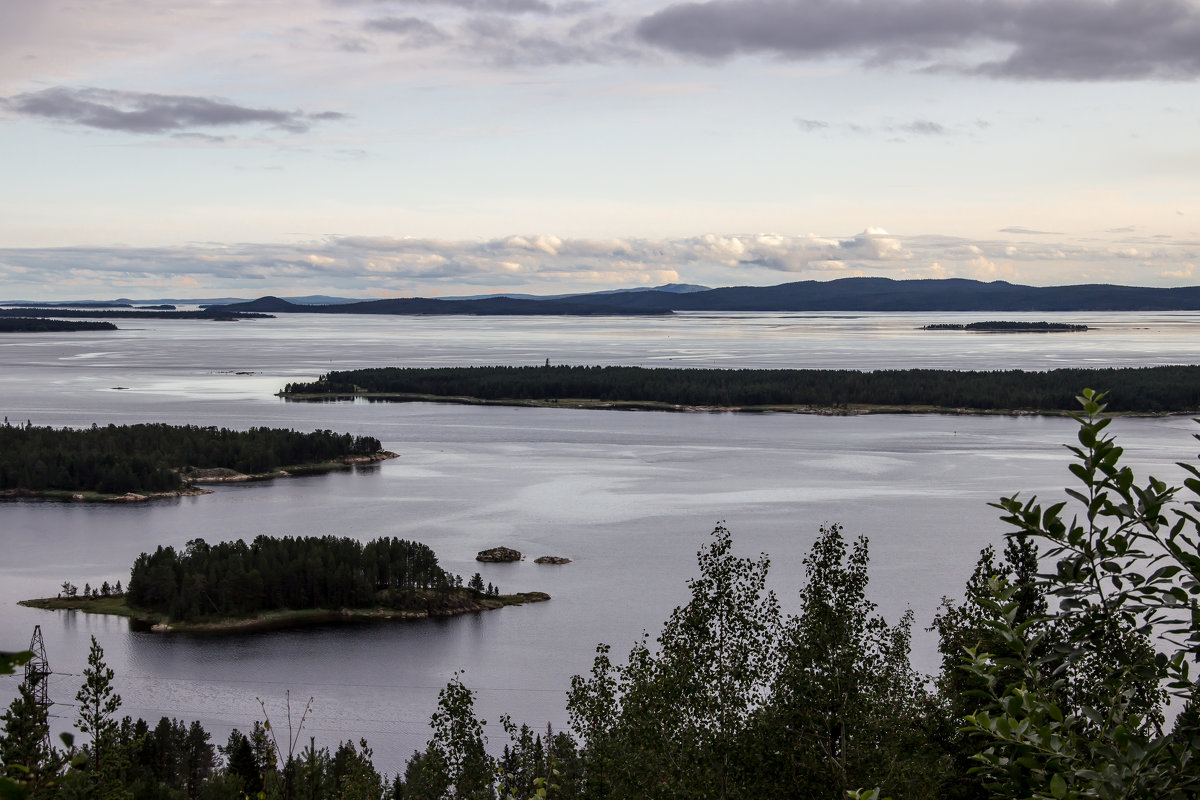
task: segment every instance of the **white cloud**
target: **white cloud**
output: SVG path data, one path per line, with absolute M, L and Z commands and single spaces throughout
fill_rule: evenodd
M 873 226 L 854 236 L 706 234 L 676 239 L 584 239 L 541 234 L 472 241 L 366 236 L 336 236 L 294 244 L 255 244 L 150 248 L 89 247 L 0 250 L 0 298 L 51 298 L 65 288 L 89 287 L 88 294 L 98 296 L 115 287 L 189 286 L 198 294 L 271 294 L 287 287 L 361 295 L 370 290 L 422 295 L 462 293 L 490 285 L 542 294 L 679 281 L 715 285 L 782 283 L 791 280 L 871 275 L 932 278 L 957 277 L 1042 284 L 1079 282 L 1077 276 L 1086 273 L 1090 280 L 1149 285 L 1191 280 L 1200 250 L 1199 242 L 1143 244 L 1036 240 L 1028 242 L 973 240 L 938 235 L 900 236 Z

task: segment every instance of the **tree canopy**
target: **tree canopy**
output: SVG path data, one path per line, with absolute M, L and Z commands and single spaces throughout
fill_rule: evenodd
M 180 474 L 185 468 L 226 468 L 246 474 L 263 473 L 286 466 L 312 464 L 345 457 L 373 455 L 382 448 L 378 438 L 335 433 L 326 429 L 304 434 L 293 430 L 257 427 L 242 432 L 224 428 L 159 424 L 111 425 L 77 429 L 10 424 L 7 419 L 0 427 L 0 491 L 89 491 L 107 494 L 168 491 L 180 488 L 184 482 Z
M 413 368 L 390 367 L 330 372 L 315 382 L 287 384 L 284 395 L 394 394 L 491 400 L 584 400 L 655 403 L 702 407 L 799 406 L 833 408 L 851 405 L 926 406 L 990 411 L 1013 410 L 1070 412 L 1077 407 L 1075 386 L 1111 387 L 1108 411 L 1137 412 L 1190 412 L 1200 409 L 1200 366 L 1169 366 L 1130 368 L 981 371 L 914 369 L 868 371 L 813 369 L 688 369 L 611 366 L 544 366 L 534 367 L 485 366 L 479 367 Z

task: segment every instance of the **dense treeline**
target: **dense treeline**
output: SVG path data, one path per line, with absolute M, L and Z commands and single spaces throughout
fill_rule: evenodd
M 184 485 L 178 471 L 190 467 L 199 469 L 226 468 L 248 474 L 268 472 L 279 467 L 317 463 L 350 456 L 372 455 L 381 449 L 376 438 L 334 433 L 325 429 L 306 434 L 287 429 L 255 428 L 242 432 L 223 428 L 158 424 L 114 425 L 77 429 L 12 425 L 6 420 L 0 428 L 0 491 L 10 490 L 36 492 L 55 490 L 112 494 L 141 491 L 156 492 L 175 490 Z
M 963 324 L 959 323 L 937 323 L 923 326 L 922 330 L 938 331 L 947 330 L 956 330 L 994 332 L 1082 332 L 1089 330 L 1086 325 L 1041 321 L 1037 322 L 1017 321 L 984 321 Z
M 316 382 L 287 384 L 285 394 L 321 394 L 386 393 L 478 398 L 488 400 L 573 400 L 653 402 L 677 405 L 719 407 L 798 406 L 833 408 L 859 404 L 997 410 L 1067 411 L 1077 407 L 1075 386 L 1113 387 L 1108 409 L 1123 412 L 1193 412 L 1200 408 L 1200 366 L 1167 366 L 1135 368 L 981 371 L 917 369 L 872 371 L 832 370 L 683 369 L 585 366 L 491 367 L 383 368 L 329 372 Z
M 117 330 L 117 326 L 108 322 L 93 322 L 60 320 L 40 318 L 14 317 L 0 317 L 0 332 L 65 332 L 84 331 Z
M 448 602 L 448 598 L 418 590 L 445 590 L 463 585 L 461 579 L 441 569 L 433 551 L 425 544 L 393 538 L 378 539 L 365 544 L 347 537 L 258 537 L 249 546 L 241 540 L 210 545 L 201 539 L 191 540 L 182 553 L 171 547 L 160 547 L 152 554 L 142 553 L 133 565 L 126 593 L 127 602 L 135 608 L 158 612 L 178 621 L 252 616 L 260 612 L 283 609 L 364 608 L 378 606 L 406 608 L 418 602 L 424 610 L 437 610 L 437 602 Z
M 848 540 L 837 525 L 823 526 L 804 563 L 796 615 L 786 615 L 767 583 L 769 560 L 735 556 L 730 533 L 720 525 L 698 555 L 699 575 L 688 582 L 691 597 L 671 614 L 654 642 L 646 635 L 619 661 L 601 644 L 588 674 L 574 677 L 566 700 L 571 731 L 536 733 L 502 718 L 510 739 L 498 757 L 459 673 L 440 693 L 428 744 L 391 780 L 376 771 L 366 741 L 329 750 L 280 748 L 268 724 L 232 735 L 218 758 L 200 730 L 167 720 L 157 726 L 115 721 L 119 703 L 95 639 L 77 702 L 77 728 L 91 738 L 83 749 L 51 752 L 45 748 L 46 717 L 27 683 L 7 710 L 0 742 L 4 796 L 38 800 L 260 797 L 266 800 L 502 800 L 551 797 L 573 800 L 681 800 L 685 798 L 995 800 L 1192 800 L 1200 795 L 1200 687 L 1188 669 L 1200 658 L 1200 559 L 1200 468 L 1188 464 L 1183 488 L 1137 478 L 1121 461 L 1122 451 L 1107 433 L 1099 399 L 1088 390 L 1070 470 L 1078 481 L 1063 503 L 1008 497 L 994 504 L 1012 529 L 1002 555 L 985 548 L 959 601 L 944 600 L 934 621 L 943 666 L 932 678 L 915 673 L 909 657 L 912 612 L 889 624 L 869 601 L 867 539 Z M 1164 716 L 1168 698 L 1181 706 L 1172 724 Z
M 266 723 L 254 721 L 246 735 L 234 728 L 223 746 L 213 746 L 210 735 L 198 722 L 186 723 L 164 717 L 153 727 L 142 719 L 116 718 L 122 702 L 112 685 L 113 671 L 104 665 L 103 652 L 93 637 L 83 685 L 76 696 L 76 728 L 91 738 L 80 748 L 70 736 L 64 749 L 48 747 L 47 711 L 38 704 L 28 683 L 22 684 L 20 693 L 1 718 L 5 731 L 0 737 L 0 797 L 11 800 L 244 800 L 248 797 L 365 800 L 382 796 L 383 780 L 371 764 L 372 751 L 363 743 L 360 750 L 347 740 L 333 752 L 311 744 L 301 752 L 289 753 Z M 389 793 L 389 797 L 398 800 L 406 795 Z
M 94 318 L 157 319 L 205 319 L 212 320 L 263 319 L 274 318 L 270 314 L 241 311 L 231 311 L 219 306 L 204 309 L 185 311 L 160 309 L 148 307 L 143 309 L 103 307 L 85 309 L 33 307 L 9 308 L 0 308 L 0 317 L 48 317 L 86 319 Z

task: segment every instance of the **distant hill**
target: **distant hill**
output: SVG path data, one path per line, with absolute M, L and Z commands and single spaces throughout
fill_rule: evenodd
M 964 279 L 922 280 L 896 280 L 884 278 L 848 278 L 824 282 L 806 281 L 767 287 L 731 287 L 684 294 L 653 291 L 607 296 L 584 295 L 572 298 L 572 303 L 601 303 L 645 310 L 706 311 L 1136 311 L 1200 310 L 1200 287 L 1154 288 L 1098 284 L 1045 287 L 1024 286 L 1000 281 L 987 283 Z
M 253 301 L 223 306 L 223 310 L 234 312 L 368 314 L 393 315 L 604 315 L 654 315 L 671 313 L 669 309 L 627 308 L 604 303 L 585 304 L 572 301 L 543 300 L 539 301 L 497 297 L 474 300 L 450 300 L 419 298 L 401 298 L 347 303 L 338 305 L 301 305 L 276 297 L 267 296 Z
M 712 289 L 690 284 L 669 284 L 652 288 L 632 288 L 571 295 L 494 295 L 453 298 L 401 298 L 369 301 L 321 295 L 285 298 L 265 297 L 249 301 L 233 299 L 136 301 L 140 304 L 159 302 L 221 306 L 225 309 L 274 313 L 462 314 L 489 315 L 591 315 L 660 314 L 678 311 L 894 311 L 935 312 L 939 311 L 994 312 L 1153 311 L 1200 310 L 1200 286 L 1160 288 L 1099 284 L 1035 287 L 999 281 L 983 282 L 968 279 L 896 280 L 885 278 L 847 278 L 828 281 L 801 281 L 766 287 L 742 286 Z M 111 305 L 134 303 L 122 297 Z M 83 306 L 86 301 L 60 305 Z
M 446 300 L 473 300 L 503 297 L 513 299 L 536 300 L 536 301 L 573 299 L 579 297 L 608 296 L 616 294 L 648 292 L 665 292 L 678 294 L 705 291 L 709 291 L 711 287 L 692 284 L 676 284 L 663 284 L 656 287 L 638 287 L 607 290 L 580 294 L 576 293 L 549 295 L 540 295 L 517 293 L 504 293 L 483 295 L 455 296 L 440 298 Z M 286 299 L 297 301 L 294 297 Z

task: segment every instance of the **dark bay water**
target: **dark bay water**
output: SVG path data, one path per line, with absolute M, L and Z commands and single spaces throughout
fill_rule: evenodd
M 1004 529 L 987 503 L 1012 492 L 1053 494 L 1069 481 L 1064 443 L 1074 435 L 1068 420 L 1026 417 L 877 416 L 865 417 L 650 413 L 355 403 L 287 404 L 272 396 L 286 381 L 314 377 L 330 368 L 400 364 L 605 363 L 712 366 L 1043 368 L 1072 365 L 1188 363 L 1198 329 L 1195 315 L 1025 315 L 1099 326 L 1084 335 L 992 336 L 914 331 L 921 323 L 982 319 L 979 315 L 691 315 L 662 321 L 303 317 L 234 324 L 162 321 L 102 338 L 68 333 L 0 338 L 0 414 L 37 424 L 78 425 L 156 421 L 237 427 L 260 424 L 376 435 L 401 458 L 354 472 L 220 488 L 212 495 L 129 507 L 27 502 L 0 504 L 0 648 L 24 647 L 35 623 L 42 626 L 55 676 L 51 689 L 65 728 L 92 634 L 103 644 L 129 715 L 200 718 L 218 739 L 261 718 L 260 697 L 278 723 L 285 690 L 301 703 L 314 696 L 313 734 L 326 744 L 366 735 L 381 767 L 394 771 L 425 739 L 437 691 L 457 669 L 474 689 L 494 744 L 504 738 L 496 720 L 501 712 L 535 725 L 565 725 L 564 696 L 571 675 L 587 671 L 598 641 L 623 654 L 644 629 L 655 632 L 672 607 L 685 599 L 696 552 L 717 521 L 726 521 L 742 554 L 770 553 L 776 588 L 789 606 L 803 576 L 801 561 L 823 522 L 837 522 L 872 541 L 872 594 L 890 620 L 910 606 L 918 616 L 913 659 L 926 672 L 938 665 L 927 626 L 940 595 L 957 595 L 982 545 L 1000 540 Z M 61 581 L 127 580 L 129 564 L 142 550 L 189 540 L 330 533 L 361 538 L 397 536 L 428 542 L 448 569 L 514 590 L 546 590 L 553 601 L 475 616 L 410 624 L 286 630 L 251 636 L 197 639 L 131 632 L 121 619 L 21 608 L 15 600 L 55 593 Z M 1195 458 L 1192 420 L 1167 418 L 1117 421 L 1113 426 L 1135 465 L 1177 479 L 1173 462 Z M 473 554 L 498 543 L 518 548 L 528 557 L 518 564 L 478 565 Z M 545 554 L 570 556 L 575 563 L 559 567 L 534 565 L 531 558 Z M 16 691 L 13 679 L 0 677 L 0 703 Z

